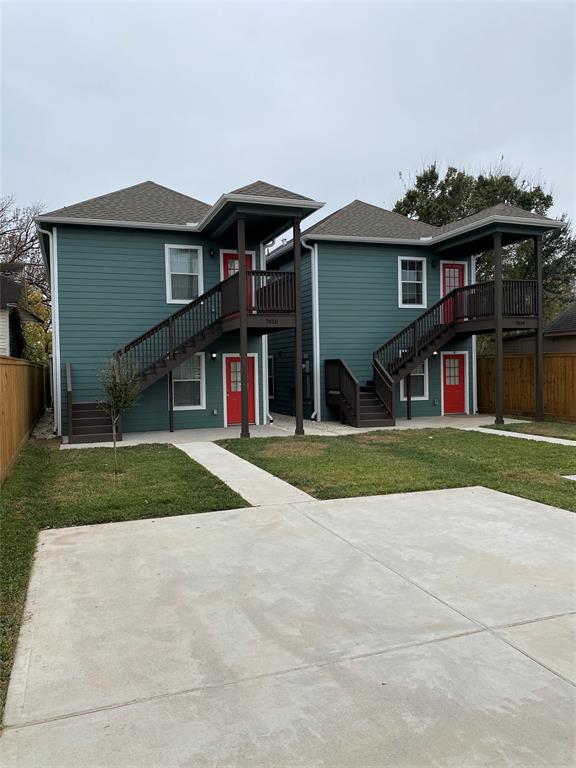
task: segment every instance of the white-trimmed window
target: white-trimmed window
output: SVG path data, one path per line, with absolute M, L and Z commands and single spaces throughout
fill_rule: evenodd
M 275 396 L 275 380 L 274 359 L 274 355 L 268 355 L 268 396 L 269 400 L 273 400 Z
M 184 410 L 205 409 L 205 358 L 204 353 L 197 353 L 173 370 L 172 378 L 174 410 Z
M 429 400 L 428 363 L 427 360 L 415 368 L 411 373 L 411 400 Z M 405 386 L 406 378 L 403 378 L 400 383 L 400 399 L 406 402 L 406 388 Z
M 166 244 L 165 249 L 166 281 L 166 295 L 168 303 L 188 303 L 198 296 L 203 292 L 202 253 L 202 248 L 198 246 L 176 245 Z
M 398 277 L 399 307 L 425 308 L 427 306 L 426 297 L 426 259 L 419 257 L 398 257 Z

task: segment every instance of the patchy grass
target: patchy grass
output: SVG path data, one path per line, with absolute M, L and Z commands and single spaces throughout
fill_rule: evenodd
M 121 474 L 115 478 L 112 448 L 102 448 L 58 451 L 55 441 L 31 441 L 24 449 L 11 475 L 0 492 L 1 517 L 0 572 L 2 587 L 0 610 L 1 691 L 0 706 L 2 710 L 24 604 L 38 531 L 42 529 L 178 515 L 249 506 L 245 501 L 217 478 L 176 448 L 168 445 L 154 445 L 120 448 L 119 455 Z
M 564 422 L 544 421 L 540 422 L 529 421 L 516 423 L 500 425 L 490 424 L 485 426 L 485 428 L 528 434 L 567 439 L 576 441 L 576 422 Z
M 323 499 L 403 492 L 480 485 L 576 512 L 576 484 L 560 476 L 576 474 L 576 450 L 568 447 L 530 441 L 514 440 L 501 436 L 447 429 L 425 429 L 421 430 L 393 430 L 338 437 L 273 438 L 251 440 L 220 441 L 222 446 L 314 496 Z

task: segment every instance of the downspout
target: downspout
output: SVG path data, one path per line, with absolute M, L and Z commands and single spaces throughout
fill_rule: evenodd
M 477 335 L 472 335 L 472 350 L 471 354 L 472 358 L 471 364 L 472 382 L 472 415 L 476 415 L 478 409 L 477 394 Z M 471 258 L 470 268 L 471 274 L 470 284 L 476 284 L 477 258 L 474 254 Z
M 311 420 L 321 421 L 321 392 L 320 369 L 320 344 L 319 321 L 319 291 L 318 268 L 318 248 L 317 244 L 309 245 L 305 236 L 301 240 L 302 246 L 310 251 L 311 263 L 312 314 L 313 350 L 313 392 L 314 410 L 311 416 Z
M 48 236 L 49 252 L 48 261 L 52 302 L 52 332 L 53 394 L 54 420 L 53 429 L 55 434 L 61 435 L 61 388 L 60 355 L 59 315 L 58 292 L 57 238 L 56 226 L 53 231 L 43 229 L 36 223 L 36 229 L 39 234 Z M 43 250 L 42 241 L 40 236 L 41 249 Z
M 273 423 L 274 420 L 269 411 L 268 369 L 268 335 L 262 336 L 262 353 L 263 359 L 262 363 L 263 377 L 262 388 L 264 403 L 263 402 L 264 423 Z M 266 270 L 266 260 L 265 249 L 273 244 L 274 240 L 260 243 L 260 270 Z

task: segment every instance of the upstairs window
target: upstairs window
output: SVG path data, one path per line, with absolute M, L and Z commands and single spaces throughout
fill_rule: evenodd
M 175 410 L 182 410 L 205 409 L 205 374 L 204 353 L 198 353 L 193 356 L 174 369 L 172 377 L 173 387 L 173 401 Z
M 166 294 L 168 303 L 189 303 L 203 292 L 202 267 L 202 249 L 195 246 L 165 245 L 166 271 Z
M 426 307 L 426 260 L 420 257 L 406 258 L 399 257 L 398 264 L 399 302 L 399 307 L 405 307 L 422 308 Z

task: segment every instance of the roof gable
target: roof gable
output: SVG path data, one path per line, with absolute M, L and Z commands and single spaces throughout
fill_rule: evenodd
M 210 208 L 208 204 L 150 181 L 146 181 L 114 192 L 93 198 L 43 214 L 40 218 L 56 217 L 76 219 L 80 220 L 85 219 L 108 221 L 137 222 L 173 225 L 183 225 L 199 222 Z
M 466 217 L 452 221 L 440 227 L 436 228 L 436 234 L 440 234 L 463 228 L 478 221 L 492 217 L 507 218 L 516 218 L 531 219 L 545 223 L 557 222 L 554 220 L 510 204 L 500 203 L 481 210 Z
M 410 219 L 402 215 L 359 200 L 355 200 L 309 228 L 303 233 L 309 235 L 314 234 L 318 235 L 383 239 L 415 239 L 432 236 L 439 230 L 435 226 L 416 220 Z
M 264 197 L 277 198 L 283 198 L 297 200 L 311 200 L 311 198 L 298 194 L 276 186 L 260 180 L 252 183 L 232 191 L 228 194 L 235 195 L 240 195 Z

